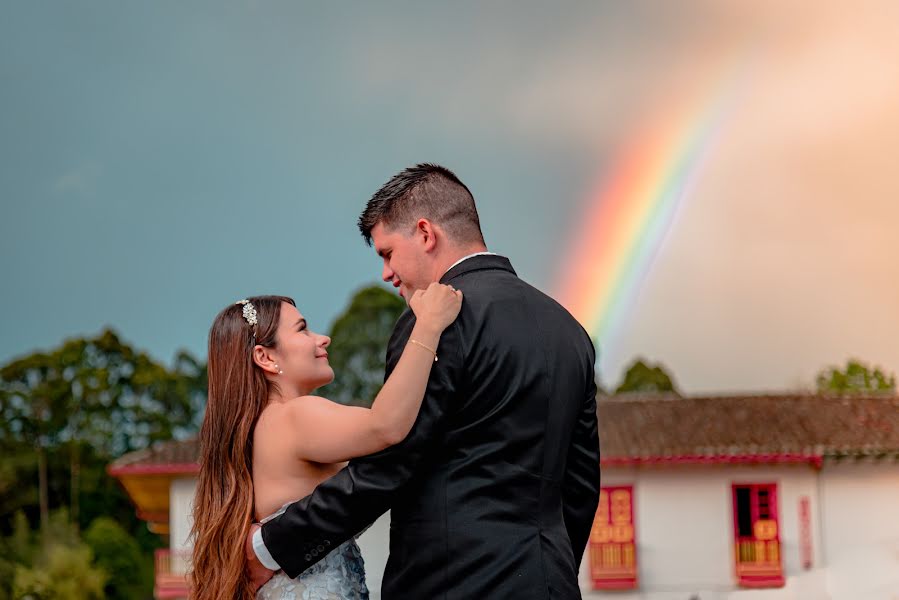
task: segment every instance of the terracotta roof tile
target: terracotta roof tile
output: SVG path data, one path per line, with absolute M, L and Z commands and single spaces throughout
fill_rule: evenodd
M 899 396 L 842 396 L 796 395 L 681 397 L 662 395 L 621 395 L 598 398 L 599 429 L 603 462 L 654 457 L 757 457 L 788 456 L 826 459 L 853 456 L 899 456 Z
M 109 471 L 114 474 L 117 472 L 140 469 L 148 469 L 158 471 L 162 471 L 170 467 L 180 467 L 179 471 L 184 471 L 196 466 L 199 458 L 199 442 L 195 437 L 185 440 L 172 440 L 155 444 L 149 448 L 128 453 L 122 456 L 109 465 Z
M 812 462 L 849 457 L 899 457 L 899 396 L 841 396 L 795 395 L 680 397 L 668 395 L 620 395 L 597 398 L 602 463 L 726 462 L 730 459 L 746 462 Z M 110 465 L 110 472 L 195 472 L 199 456 L 199 442 L 193 438 L 182 441 L 170 441 L 122 456 Z

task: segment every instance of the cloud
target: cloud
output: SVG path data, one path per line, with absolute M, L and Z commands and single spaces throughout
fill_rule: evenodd
M 618 338 L 604 348 L 603 376 L 613 382 L 633 355 L 646 354 L 669 363 L 688 391 L 776 389 L 811 379 L 817 369 L 852 354 L 899 370 L 899 321 L 895 314 L 899 293 L 899 240 L 893 231 L 899 219 L 899 174 L 891 163 L 899 153 L 899 71 L 899 42 L 894 25 L 899 19 L 899 4 L 869 1 L 861 11 L 833 2 L 816 4 L 677 4 L 686 13 L 666 30 L 639 30 L 639 18 L 616 22 L 621 29 L 612 40 L 596 41 L 601 25 L 593 14 L 551 46 L 532 51 L 521 45 L 503 55 L 450 70 L 452 59 L 433 75 L 452 70 L 457 94 L 434 94 L 431 80 L 412 90 L 411 112 L 423 104 L 434 114 L 448 115 L 447 136 L 498 126 L 553 151 L 589 151 L 600 157 L 611 156 L 646 119 L 690 87 L 700 91 L 723 72 L 752 60 L 747 90 L 724 131 Z M 408 69 L 417 57 L 385 53 Z
M 489 127 L 527 136 L 536 142 L 580 148 L 616 143 L 650 114 L 663 109 L 673 96 L 709 85 L 727 69 L 739 69 L 748 57 L 759 63 L 756 95 L 758 114 L 774 119 L 770 127 L 753 127 L 762 136 L 796 133 L 809 139 L 852 126 L 865 110 L 893 107 L 899 73 L 894 68 L 899 46 L 893 25 L 899 18 L 899 5 L 889 2 L 866 2 L 864 10 L 850 9 L 844 2 L 784 3 L 780 2 L 722 3 L 709 0 L 668 4 L 636 2 L 625 7 L 590 3 L 579 7 L 571 18 L 562 19 L 550 11 L 537 9 L 503 20 L 499 14 L 481 14 L 482 26 L 462 22 L 450 28 L 440 15 L 408 24 L 392 15 L 392 27 L 404 33 L 384 38 L 385 26 L 374 25 L 354 38 L 359 47 L 348 67 L 363 100 L 383 95 L 395 101 L 398 88 L 407 112 L 443 126 L 449 136 L 460 136 Z M 544 22 L 548 27 L 538 32 L 530 31 L 528 20 Z M 466 44 L 450 43 L 465 33 Z
M 851 6 L 840 0 L 783 3 L 769 0 L 740 3 L 702 0 L 674 3 L 587 4 L 561 18 L 537 8 L 510 16 L 479 14 L 481 26 L 444 15 L 393 24 L 403 35 L 383 36 L 384 26 L 354 39 L 367 50 L 353 54 L 349 68 L 361 99 L 398 101 L 410 121 L 452 140 L 481 139 L 487 131 L 514 144 L 527 143 L 544 156 L 594 157 L 592 178 L 605 171 L 633 134 L 683 96 L 697 95 L 697 107 L 719 91 L 716 83 L 746 68 L 745 88 L 630 313 L 622 324 L 620 338 L 603 348 L 603 379 L 616 381 L 622 366 L 638 353 L 669 363 L 687 391 L 774 389 L 812 379 L 816 369 L 854 354 L 899 370 L 899 321 L 895 314 L 899 292 L 899 237 L 893 232 L 899 219 L 899 173 L 892 164 L 899 153 L 899 35 L 899 3 L 875 0 Z M 530 21 L 546 26 L 532 31 Z

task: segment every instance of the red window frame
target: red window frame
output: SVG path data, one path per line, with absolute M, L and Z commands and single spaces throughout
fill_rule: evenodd
M 735 572 L 738 583 L 741 587 L 758 588 L 782 587 L 785 582 L 781 558 L 780 527 L 778 516 L 777 483 L 764 483 L 742 484 L 733 483 L 732 487 L 734 540 L 734 556 Z
M 636 589 L 638 584 L 637 571 L 637 553 L 634 517 L 633 486 L 606 486 L 601 487 L 599 504 L 590 537 L 589 550 L 591 579 L 595 590 Z

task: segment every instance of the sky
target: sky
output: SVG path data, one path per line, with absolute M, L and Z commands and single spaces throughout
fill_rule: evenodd
M 325 332 L 356 290 L 379 280 L 380 263 L 354 225 L 368 197 L 395 172 L 420 161 L 438 162 L 454 170 L 475 194 L 489 248 L 510 257 L 520 276 L 553 296 L 570 240 L 629 140 L 678 97 L 695 96 L 699 108 L 723 80 L 740 80 L 739 89 L 649 268 L 632 291 L 609 339 L 600 340 L 599 375 L 613 385 L 637 355 L 666 366 L 685 393 L 754 392 L 809 388 L 818 369 L 856 357 L 894 372 L 899 368 L 899 195 L 899 4 L 890 1 L 695 2 L 467 2 L 445 3 L 158 2 L 4 3 L 0 23 L 0 258 L 4 307 L 0 321 L 0 362 L 111 326 L 127 341 L 167 363 L 181 347 L 203 358 L 210 321 L 223 306 L 245 296 L 269 293 L 292 295 L 313 328 Z

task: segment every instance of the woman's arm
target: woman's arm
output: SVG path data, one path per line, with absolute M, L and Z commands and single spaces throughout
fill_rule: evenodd
M 371 409 L 341 405 L 321 397 L 308 396 L 295 399 L 289 404 L 291 418 L 296 430 L 303 432 L 295 438 L 297 453 L 302 459 L 325 463 L 335 463 L 374 453 L 402 441 L 408 434 L 417 418 L 435 356 L 430 349 L 437 349 L 442 331 L 458 316 L 463 295 L 447 286 L 434 283 L 425 291 L 416 291 L 409 303 L 416 316 L 416 323 L 408 342 L 396 367 L 375 399 Z

